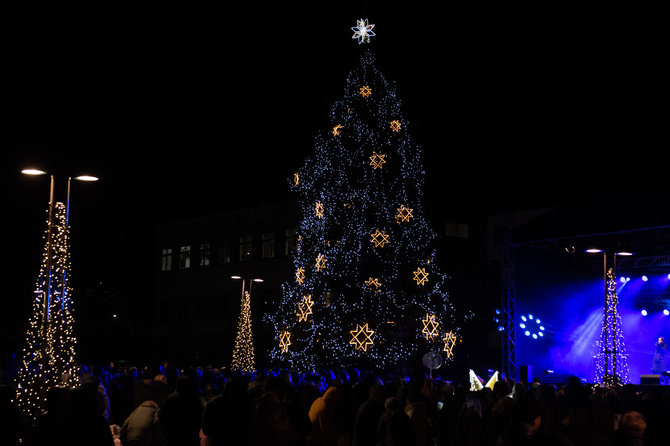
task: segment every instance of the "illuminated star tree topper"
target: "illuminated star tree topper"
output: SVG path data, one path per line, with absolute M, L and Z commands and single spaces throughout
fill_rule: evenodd
M 366 43 L 370 43 L 370 37 L 376 35 L 372 30 L 375 25 L 367 23 L 367 19 L 359 19 L 356 26 L 351 28 L 354 32 L 353 39 L 358 39 L 358 44 Z

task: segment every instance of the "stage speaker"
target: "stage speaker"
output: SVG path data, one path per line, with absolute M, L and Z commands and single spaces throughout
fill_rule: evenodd
M 640 375 L 640 384 L 643 385 L 659 385 L 660 383 L 660 374 L 650 374 L 648 375 Z
M 532 365 L 521 365 L 519 368 L 519 381 L 520 381 L 528 385 L 532 384 L 533 378 Z

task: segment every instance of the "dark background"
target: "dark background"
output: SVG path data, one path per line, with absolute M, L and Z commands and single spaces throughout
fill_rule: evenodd
M 372 43 L 380 70 L 397 85 L 414 140 L 423 148 L 426 167 L 426 201 L 445 212 L 464 219 L 493 212 L 564 203 L 630 199 L 657 193 L 659 206 L 667 206 L 668 68 L 667 2 L 622 6 L 576 2 L 433 2 L 425 1 L 313 2 L 309 4 L 257 1 L 232 6 L 224 2 L 170 4 L 163 2 L 40 2 L 8 1 L 0 6 L 1 83 L 0 88 L 0 128 L 5 225 L 5 302 L 0 322 L 4 338 L 23 335 L 42 251 L 48 196 L 48 179 L 21 176 L 20 169 L 32 164 L 56 174 L 56 200 L 64 200 L 66 179 L 87 171 L 102 178 L 97 184 L 73 184 L 71 215 L 74 290 L 125 303 L 136 315 L 148 312 L 155 266 L 154 229 L 158 222 L 270 202 L 290 197 L 286 180 L 312 151 L 312 136 L 328 123 L 329 105 L 342 94 L 346 73 L 356 64 L 360 46 L 351 38 L 357 18 L 366 18 L 375 25 Z M 81 302 L 78 318 L 86 318 L 86 302 Z

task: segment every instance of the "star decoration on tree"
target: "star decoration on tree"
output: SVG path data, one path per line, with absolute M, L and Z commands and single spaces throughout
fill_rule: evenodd
M 423 326 L 422 332 L 426 337 L 427 341 L 438 335 L 439 321 L 436 320 L 436 316 L 433 314 L 426 314 L 426 318 L 422 320 Z
M 297 271 L 296 272 L 296 281 L 300 284 L 302 284 L 304 282 L 305 276 L 304 270 L 302 267 L 298 267 Z
M 285 353 L 289 350 L 288 349 L 289 345 L 291 345 L 290 338 L 290 332 L 286 330 L 285 330 L 280 333 L 279 340 L 279 344 L 282 352 Z
M 319 254 L 316 259 L 315 268 L 319 271 L 325 269 L 327 260 L 323 254 Z
M 371 235 L 371 242 L 375 248 L 382 247 L 382 248 L 387 244 L 389 243 L 389 235 L 384 232 L 386 231 L 381 231 L 378 229 L 373 233 Z
M 373 168 L 374 169 L 380 168 L 381 169 L 384 163 L 386 163 L 385 159 L 384 159 L 386 155 L 384 154 L 379 153 L 379 154 L 375 151 L 373 151 L 373 155 L 368 158 L 371 160 L 370 164 Z
M 336 124 L 338 125 L 334 126 L 332 132 L 333 132 L 333 136 L 339 136 L 341 133 L 341 129 L 344 127 L 340 124 Z
M 314 303 L 312 299 L 311 300 L 311 295 L 306 295 L 298 305 L 298 309 L 297 313 L 299 318 L 299 322 L 306 321 L 308 317 L 312 312 L 311 308 Z
M 373 345 L 372 336 L 374 333 L 374 331 L 370 330 L 367 323 L 363 325 L 357 324 L 357 328 L 350 331 L 352 338 L 350 341 L 350 344 L 355 346 L 356 350 L 360 350 L 367 351 L 367 347 Z
M 293 182 L 294 180 L 294 185 L 297 186 L 299 185 L 299 174 L 297 171 L 294 175 Z
M 390 127 L 393 132 L 399 132 L 401 128 L 401 124 L 400 121 L 396 120 L 394 120 L 390 122 Z
M 417 283 L 417 285 L 424 285 L 427 281 L 428 283 L 428 274 L 425 269 L 426 268 L 422 268 L 418 267 L 416 271 L 414 271 L 414 279 Z
M 321 201 L 317 201 L 316 203 L 315 210 L 316 215 L 318 218 L 322 218 L 324 214 L 324 207 Z
M 447 352 L 447 358 L 452 358 L 453 356 L 453 349 L 455 345 L 457 338 L 455 334 L 451 331 L 447 333 L 446 334 L 444 338 L 443 337 L 444 345 L 443 351 Z
M 359 91 L 361 96 L 365 98 L 369 97 L 371 95 L 372 91 L 370 87 L 366 85 L 367 86 L 360 87 Z
M 378 278 L 374 278 L 370 277 L 367 281 L 363 282 L 372 290 L 376 292 L 375 293 L 381 288 L 381 283 L 380 283 Z
M 408 208 L 404 205 L 402 205 L 398 208 L 397 209 L 398 213 L 396 215 L 396 219 L 397 223 L 405 222 L 409 222 L 409 219 L 413 217 L 412 213 L 413 209 L 412 208 Z
M 367 23 L 367 19 L 360 19 L 356 21 L 358 26 L 350 28 L 355 32 L 351 39 L 358 39 L 358 44 L 366 43 L 370 43 L 370 37 L 376 35 L 372 30 L 375 25 Z

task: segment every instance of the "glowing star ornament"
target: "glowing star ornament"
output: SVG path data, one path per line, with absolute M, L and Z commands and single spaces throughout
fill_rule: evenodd
M 311 300 L 311 295 L 306 295 L 298 305 L 298 312 L 297 310 L 299 322 L 306 321 L 309 315 L 312 314 L 312 306 L 314 303 L 312 299 Z
M 381 231 L 378 229 L 373 233 L 371 235 L 371 242 L 375 248 L 379 248 L 379 247 L 383 248 L 385 245 L 389 243 L 389 235 L 384 232 L 386 231 Z
M 366 43 L 370 43 L 370 37 L 375 36 L 375 34 L 372 30 L 375 25 L 367 23 L 367 19 L 361 19 L 357 20 L 357 26 L 350 28 L 355 32 L 351 39 L 358 39 L 358 44 Z
M 299 284 L 303 284 L 305 277 L 304 269 L 301 267 L 299 267 L 296 272 L 296 280 Z
M 368 346 L 373 346 L 372 336 L 374 333 L 374 331 L 370 330 L 367 323 L 363 325 L 357 324 L 356 329 L 350 331 L 352 338 L 349 343 L 355 346 L 356 350 L 360 350 L 367 351 Z
M 401 125 L 400 121 L 396 120 L 394 120 L 390 122 L 390 127 L 393 132 L 398 132 L 400 131 L 402 126 Z
M 426 268 L 417 268 L 417 269 L 414 273 L 414 280 L 416 281 L 417 285 L 423 285 L 428 282 L 428 274 L 425 269 Z
M 446 333 L 445 337 L 442 339 L 444 342 L 444 346 L 443 351 L 447 353 L 446 354 L 447 358 L 452 358 L 453 356 L 453 349 L 456 343 L 457 339 L 456 335 L 451 331 L 447 333 Z
M 367 281 L 364 282 L 368 287 L 376 293 L 381 287 L 381 283 L 380 283 L 378 278 L 374 278 L 370 277 Z
M 322 218 L 324 214 L 324 207 L 321 201 L 317 201 L 315 207 L 315 213 L 318 218 Z
M 372 92 L 371 88 L 370 87 L 366 85 L 367 86 L 360 87 L 359 91 L 361 96 L 365 98 L 371 96 Z
M 422 320 L 423 326 L 422 332 L 425 336 L 427 340 L 430 340 L 438 335 L 439 322 L 434 314 L 426 314 L 426 318 Z
M 325 269 L 327 260 L 323 254 L 319 254 L 316 259 L 315 268 L 319 271 Z
M 336 124 L 338 125 L 334 126 L 332 132 L 334 137 L 335 136 L 339 136 L 341 133 L 341 129 L 344 127 L 340 124 Z
M 290 332 L 286 330 L 285 330 L 280 333 L 279 340 L 279 345 L 282 352 L 284 353 L 288 352 L 288 348 L 291 344 L 290 339 Z
M 412 208 L 408 208 L 404 205 L 402 205 L 398 208 L 397 209 L 398 213 L 396 215 L 396 222 L 400 224 L 402 222 L 409 222 L 410 218 L 412 218 L 413 209 Z
M 373 155 L 368 158 L 372 161 L 370 161 L 370 165 L 374 168 L 372 169 L 377 169 L 377 168 L 381 169 L 386 162 L 385 159 L 386 155 L 373 151 Z

